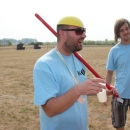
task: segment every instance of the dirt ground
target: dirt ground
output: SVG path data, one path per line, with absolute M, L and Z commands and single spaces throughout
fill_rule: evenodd
M 18 51 L 14 46 L 12 47 L 0 47 L 0 130 L 39 130 L 39 114 L 38 107 L 33 105 L 33 95 L 34 91 L 32 77 L 33 68 L 35 63 L 38 58 L 51 49 L 52 48 L 45 47 L 41 47 L 43 48 L 37 50 L 30 46 L 25 46 L 25 50 L 20 50 Z M 89 115 L 89 129 L 92 130 L 116 130 L 112 127 L 111 122 L 111 107 L 110 103 L 111 101 L 111 97 L 112 96 L 108 97 L 108 106 L 104 106 L 103 104 L 98 102 L 97 96 L 90 96 L 88 97 L 88 101 L 89 109 L 88 107 Z M 90 47 L 88 46 L 83 49 L 80 53 L 83 57 L 98 73 L 104 79 L 106 74 L 105 65 L 108 52 L 111 47 L 104 46 Z M 130 130 L 130 113 L 128 110 L 128 117 L 126 126 L 126 130 Z M 88 69 L 88 78 L 95 77 Z

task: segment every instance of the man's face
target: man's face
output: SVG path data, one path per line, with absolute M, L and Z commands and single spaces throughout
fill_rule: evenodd
M 126 22 L 124 25 L 123 23 L 123 25 L 120 29 L 120 34 L 119 32 L 121 40 L 121 41 L 127 43 L 125 42 L 130 42 L 130 28 Z
M 66 39 L 64 44 L 64 48 L 67 52 L 67 50 L 72 53 L 74 53 L 74 52 L 82 50 L 82 48 L 83 42 L 86 37 L 86 36 L 85 32 L 82 32 L 82 34 L 76 34 L 76 31 L 68 31 L 64 32 L 66 33 Z M 71 26 L 70 25 L 69 29 L 76 29 L 79 27 Z

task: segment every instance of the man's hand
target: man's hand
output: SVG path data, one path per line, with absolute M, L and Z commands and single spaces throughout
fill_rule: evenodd
M 107 90 L 107 96 L 108 96 L 116 94 L 118 95 L 118 93 L 117 89 L 113 86 L 110 86 L 113 88 L 111 90 Z

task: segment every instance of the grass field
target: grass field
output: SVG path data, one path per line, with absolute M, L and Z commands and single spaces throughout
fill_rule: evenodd
M 33 88 L 32 73 L 34 65 L 37 59 L 45 53 L 51 49 L 52 48 L 42 47 L 42 48 L 38 50 L 34 50 L 33 47 L 24 47 L 27 49 L 18 51 L 15 47 L 0 47 L 0 130 L 39 130 L 39 122 L 38 107 L 33 105 L 33 95 L 34 91 Z M 88 98 L 89 110 L 89 129 L 92 130 L 114 130 L 114 129 L 111 124 L 111 104 L 110 106 L 111 97 L 108 98 L 108 106 L 104 106 L 103 104 L 99 103 L 97 97 L 95 96 L 89 96 Z M 102 78 L 105 78 L 106 73 L 105 66 L 107 56 L 108 52 L 111 47 L 104 46 L 99 46 L 95 47 L 84 47 L 84 48 L 80 53 L 87 62 L 99 73 Z M 128 118 L 126 126 L 126 130 L 130 130 L 130 115 L 128 111 Z M 94 77 L 94 76 L 88 69 L 88 76 L 89 78 Z

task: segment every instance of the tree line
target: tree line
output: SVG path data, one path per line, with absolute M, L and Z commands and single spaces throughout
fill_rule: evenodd
M 104 41 L 98 40 L 100 41 L 88 40 L 84 40 L 83 45 L 113 45 L 117 44 L 113 41 L 115 40 L 111 40 L 105 39 Z M 28 44 L 21 41 L 18 43 L 17 44 L 33 45 L 35 44 L 44 45 L 50 45 L 54 44 L 54 45 L 58 43 L 56 42 L 32 42 L 28 43 Z M 3 43 L 1 39 L 0 42 L 0 46 L 8 46 L 17 45 L 15 44 L 11 41 L 9 40 L 5 40 L 7 41 Z

